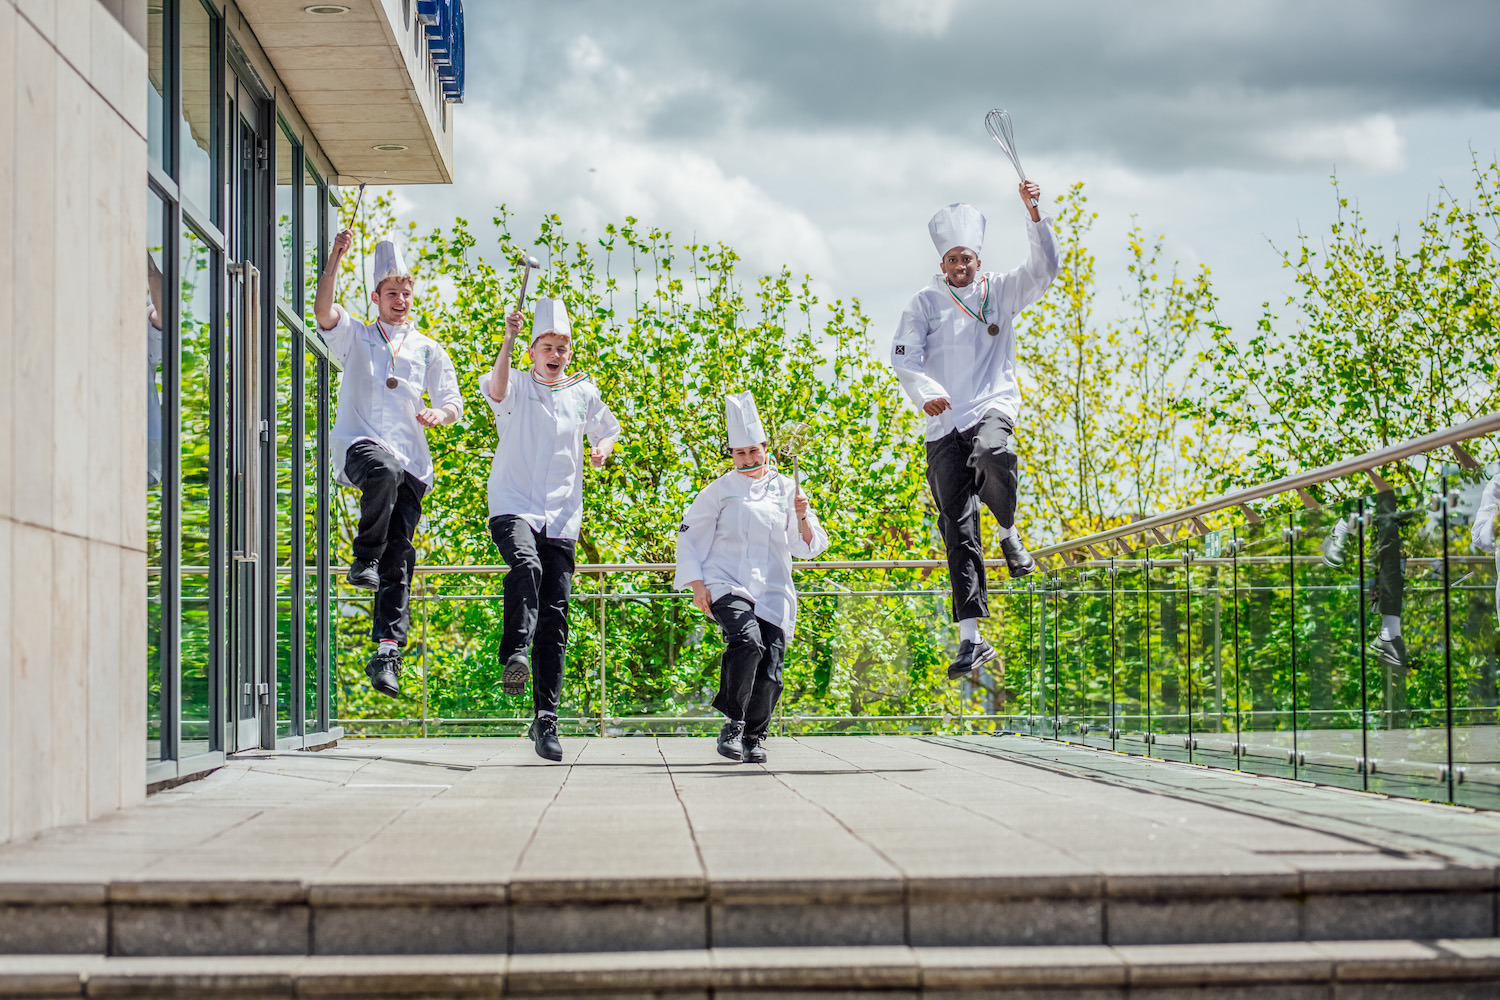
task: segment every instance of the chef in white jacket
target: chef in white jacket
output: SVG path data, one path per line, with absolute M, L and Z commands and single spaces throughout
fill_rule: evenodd
M 331 458 L 336 481 L 360 490 L 360 515 L 346 582 L 375 593 L 372 610 L 372 636 L 378 648 L 365 667 L 374 690 L 391 697 L 399 696 L 399 676 L 409 625 L 409 591 L 417 554 L 412 540 L 421 516 L 421 501 L 436 479 L 426 435 L 428 429 L 456 423 L 464 409 L 453 363 L 442 345 L 416 328 L 410 316 L 415 282 L 393 240 L 378 241 L 373 257 L 375 323 L 363 324 L 333 300 L 341 258 L 353 247 L 352 231 L 338 233 L 317 286 L 314 304 L 316 322 L 332 353 L 342 365 L 335 421 L 330 434 Z
M 568 632 L 568 604 L 582 517 L 583 464 L 586 453 L 593 467 L 601 467 L 611 454 L 622 428 L 588 374 L 568 374 L 573 342 L 571 322 L 562 300 L 542 297 L 535 302 L 529 370 L 511 367 L 512 347 L 524 317 L 517 310 L 507 318 L 506 335 L 491 371 L 480 379 L 480 390 L 494 413 L 498 438 L 488 485 L 490 534 L 509 569 L 504 578 L 503 632 L 499 648 L 502 691 L 511 697 L 524 694 L 526 681 L 531 678 L 534 719 L 528 734 L 539 756 L 558 762 L 563 756 L 556 728 Z
M 1500 547 L 1497 543 L 1495 528 L 1497 510 L 1500 510 L 1500 475 L 1497 475 L 1486 484 L 1471 530 L 1471 542 L 1474 548 L 1487 553 L 1495 554 L 1497 566 L 1497 586 L 1496 597 L 1497 615 L 1500 615 Z
M 971 204 L 952 204 L 938 211 L 927 225 L 939 257 L 939 272 L 910 301 L 899 320 L 889 359 L 908 397 L 926 414 L 927 479 L 937 507 L 950 570 L 953 618 L 960 623 L 960 651 L 948 671 L 950 679 L 971 673 L 997 654 L 978 632 L 978 619 L 988 615 L 979 509 L 982 502 L 994 515 L 1010 575 L 1016 578 L 1033 572 L 1036 564 L 1014 530 L 1018 483 L 1017 459 L 1010 443 L 1022 401 L 1016 375 L 1015 315 L 1041 298 L 1062 266 L 1051 218 L 1043 218 L 1032 203 L 1041 196 L 1039 186 L 1027 180 L 1018 189 L 1031 219 L 1026 226 L 1030 249 L 1026 262 L 1008 272 L 983 272 L 980 256 L 987 222 Z
M 718 739 L 718 752 L 731 759 L 759 763 L 766 761 L 764 743 L 773 712 L 782 691 L 781 673 L 787 640 L 793 636 L 798 599 L 792 577 L 792 558 L 813 558 L 828 548 L 828 537 L 804 496 L 796 490 L 792 479 L 776 471 L 770 464 L 767 437 L 751 392 L 726 395 L 728 443 L 734 468 L 706 486 L 688 507 L 677 535 L 675 589 L 691 589 L 695 606 L 718 623 L 727 645 L 721 660 L 720 684 L 712 706 L 727 717 Z

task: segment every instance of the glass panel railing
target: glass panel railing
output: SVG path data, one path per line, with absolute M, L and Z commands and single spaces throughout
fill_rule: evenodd
M 1117 695 L 1115 710 L 1115 748 L 1133 753 L 1147 753 L 1146 735 L 1148 728 L 1149 676 L 1147 665 L 1152 640 L 1147 601 L 1147 549 L 1115 561 L 1114 593 L 1115 597 L 1114 616 L 1116 635 L 1115 687 Z
M 1452 658 L 1452 711 L 1453 797 L 1456 803 L 1483 808 L 1500 808 L 1500 710 L 1496 684 L 1500 677 L 1500 631 L 1496 625 L 1500 607 L 1496 556 L 1474 544 L 1474 527 L 1484 506 L 1487 482 L 1500 471 L 1500 465 L 1455 474 L 1449 481 L 1448 543 L 1449 579 L 1447 584 Z M 1493 512 L 1484 512 L 1485 524 Z M 1481 532 L 1480 540 L 1494 531 Z
M 1279 517 L 1236 528 L 1236 641 L 1239 647 L 1240 753 L 1241 768 L 1256 773 L 1294 777 L 1295 736 L 1292 713 L 1294 701 L 1294 673 L 1292 667 L 1292 585 L 1289 560 L 1290 526 L 1287 518 Z

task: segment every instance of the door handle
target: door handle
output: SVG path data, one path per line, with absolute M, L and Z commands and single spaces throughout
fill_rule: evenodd
M 239 471 L 243 514 L 239 542 L 233 558 L 240 562 L 258 562 L 259 473 L 260 467 L 261 422 L 258 409 L 259 396 L 260 272 L 251 262 L 243 261 L 229 266 L 230 273 L 241 278 L 243 332 L 241 343 L 240 384 L 241 437 L 243 466 Z

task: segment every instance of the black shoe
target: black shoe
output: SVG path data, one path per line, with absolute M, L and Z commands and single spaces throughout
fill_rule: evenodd
M 743 722 L 729 721 L 722 726 L 718 737 L 717 750 L 720 755 L 735 761 L 743 761 L 745 748 L 742 740 L 743 730 Z
M 947 675 L 950 680 L 958 679 L 975 671 L 986 662 L 995 658 L 997 654 L 991 645 L 981 637 L 977 643 L 966 640 L 962 641 L 957 658 L 949 666 Z
M 354 559 L 346 575 L 346 582 L 357 588 L 376 592 L 379 588 L 379 576 L 377 563 L 372 560 Z
M 1400 635 L 1388 640 L 1379 638 L 1370 644 L 1370 651 L 1376 654 L 1378 661 L 1384 666 L 1391 669 L 1400 670 L 1406 669 L 1407 661 L 1407 653 L 1404 640 Z
M 402 655 L 399 649 L 381 648 L 367 663 L 366 672 L 371 681 L 372 688 L 378 692 L 393 698 L 399 697 L 399 674 L 402 662 Z
M 563 754 L 557 735 L 557 722 L 555 718 L 539 716 L 533 720 L 527 736 L 534 741 L 536 751 L 539 756 L 552 761 L 561 761 Z
M 526 684 L 531 675 L 528 657 L 524 650 L 518 650 L 510 656 L 503 665 L 501 677 L 501 685 L 503 693 L 508 696 L 514 697 L 524 695 Z
M 1009 573 L 1012 578 L 1022 577 L 1033 573 L 1037 567 L 1034 559 L 1013 531 L 1001 541 L 1002 553 L 1006 561 Z
M 764 748 L 764 736 L 753 736 L 745 735 L 742 740 L 743 748 L 742 761 L 752 763 L 765 763 L 767 759 L 767 754 Z

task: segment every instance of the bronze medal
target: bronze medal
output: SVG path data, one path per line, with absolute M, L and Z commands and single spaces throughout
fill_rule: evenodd
M 395 389 L 398 385 L 398 379 L 393 375 L 386 378 L 385 385 L 390 389 Z
M 997 324 L 992 323 L 988 326 L 987 330 L 990 336 L 997 336 L 999 332 L 999 328 Z

